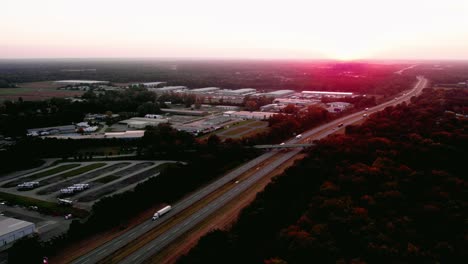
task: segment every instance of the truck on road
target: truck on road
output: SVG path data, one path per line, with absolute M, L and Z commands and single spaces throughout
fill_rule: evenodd
M 159 218 L 163 215 L 170 211 L 172 207 L 169 205 L 159 210 L 153 215 L 152 219 L 153 221 Z

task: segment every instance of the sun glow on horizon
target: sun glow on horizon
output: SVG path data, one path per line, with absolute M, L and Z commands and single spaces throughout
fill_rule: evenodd
M 31 57 L 210 57 L 237 58 L 329 58 L 341 60 L 365 59 L 378 57 L 401 58 L 420 58 L 431 57 L 468 59 L 468 45 L 459 44 L 468 42 L 468 0 L 447 0 L 443 2 L 436 0 L 395 0 L 391 1 L 367 0 L 346 1 L 342 0 L 291 0 L 287 2 L 270 0 L 243 0 L 225 2 L 217 0 L 181 1 L 120 0 L 80 1 L 42 0 L 5 0 L 2 4 L 3 13 L 0 19 L 0 32 L 2 36 L 0 43 L 0 58 Z

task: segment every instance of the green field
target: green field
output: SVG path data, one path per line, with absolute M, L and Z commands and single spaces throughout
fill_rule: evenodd
M 18 179 L 7 183 L 2 186 L 7 188 L 15 186 L 21 182 L 28 181 L 33 181 L 33 180 L 41 178 L 54 174 L 80 166 L 80 164 L 65 164 L 67 165 L 63 165 L 52 168 L 32 175 L 25 178 Z

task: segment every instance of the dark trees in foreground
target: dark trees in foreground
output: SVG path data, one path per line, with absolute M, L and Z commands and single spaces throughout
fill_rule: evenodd
M 390 107 L 370 117 L 363 125 L 352 127 L 350 134 L 326 138 L 310 151 L 307 157 L 272 181 L 241 214 L 239 220 L 230 230 L 213 232 L 204 237 L 190 253 L 180 259 L 179 263 L 357 263 L 464 263 L 468 259 L 466 222 L 468 209 L 466 174 L 468 143 L 468 123 L 466 118 L 445 112 L 463 108 L 467 103 L 468 91 L 451 91 L 427 90 L 420 97 L 413 99 L 413 104 Z M 223 245 L 223 254 L 221 258 L 210 249 Z

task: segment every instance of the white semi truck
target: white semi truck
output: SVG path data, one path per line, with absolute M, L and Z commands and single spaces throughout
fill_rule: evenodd
M 169 205 L 159 210 L 153 215 L 152 219 L 153 221 L 159 218 L 166 213 L 170 211 L 172 207 Z

